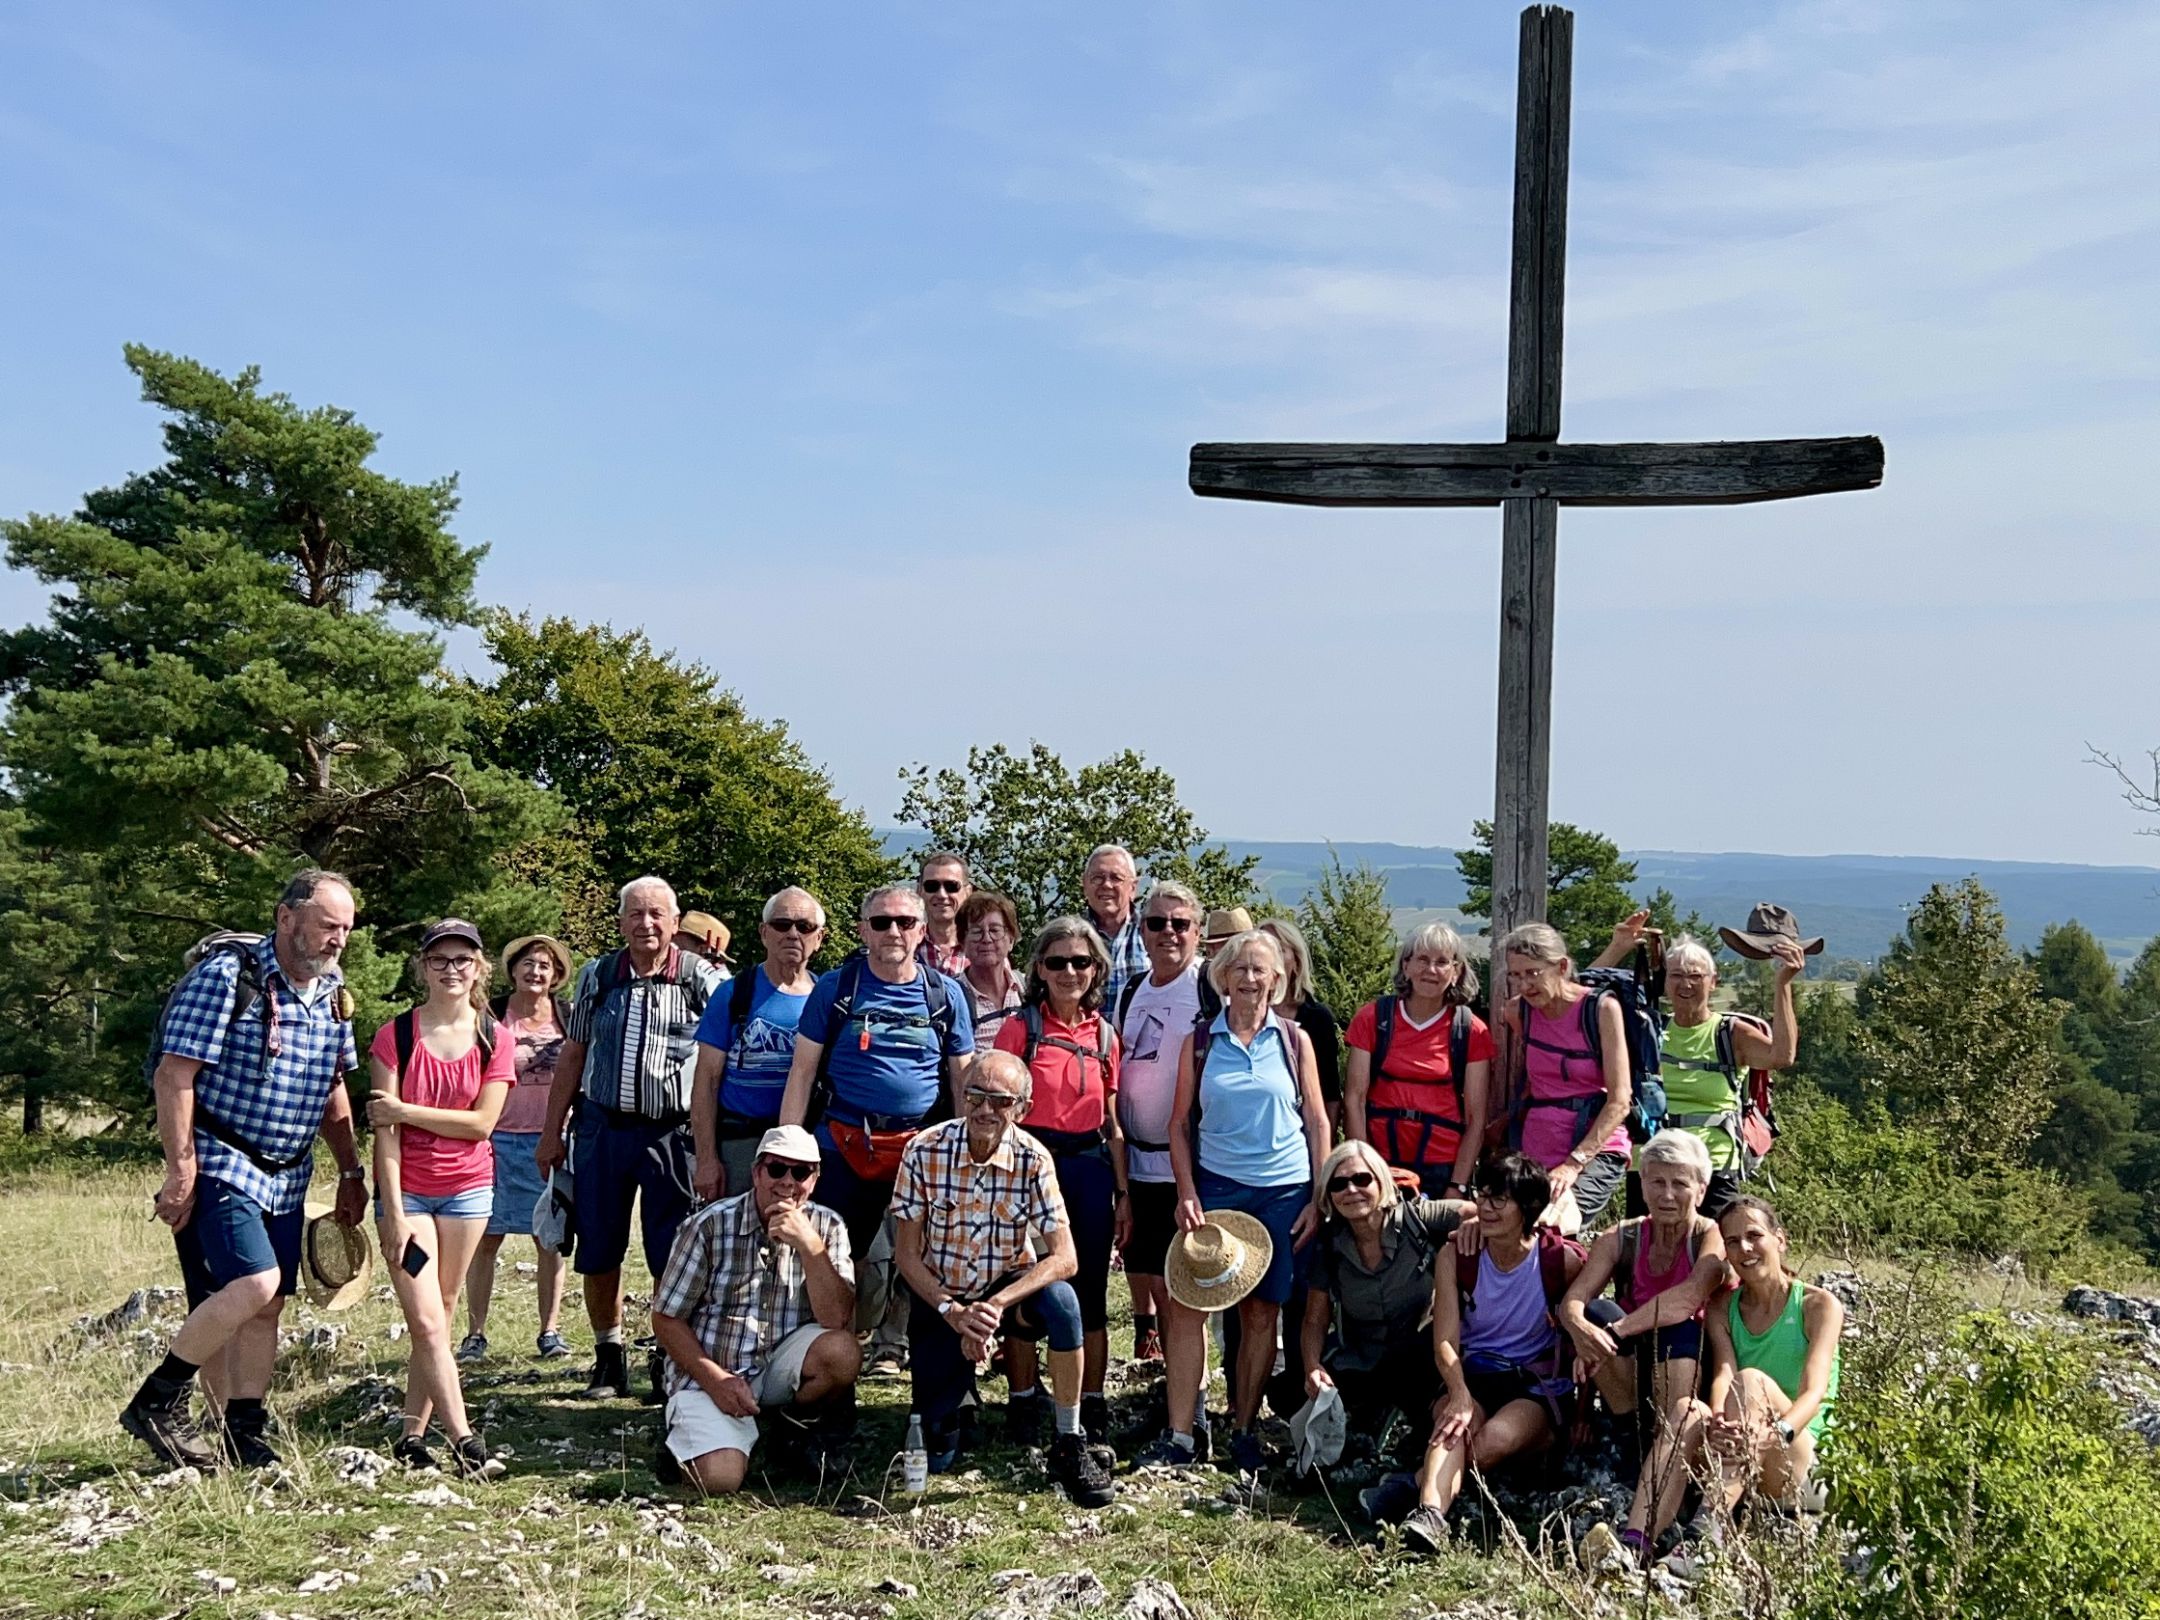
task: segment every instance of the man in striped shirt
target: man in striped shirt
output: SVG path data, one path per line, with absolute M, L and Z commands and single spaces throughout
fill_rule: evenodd
M 622 1269 L 630 1238 L 633 1201 L 639 1206 L 645 1259 L 654 1278 L 663 1274 L 678 1226 L 693 1207 L 694 1146 L 688 1122 L 696 1059 L 695 1030 L 721 979 L 713 964 L 672 944 L 680 919 L 678 900 L 664 878 L 636 878 L 619 893 L 619 925 L 626 946 L 587 965 L 577 982 L 537 1159 L 543 1176 L 569 1158 L 573 1174 L 576 1230 L 575 1268 L 584 1279 L 585 1304 L 596 1342 L 596 1359 L 586 1393 L 597 1398 L 625 1395 L 631 1387 L 621 1329 Z M 573 1145 L 564 1145 L 574 1103 Z

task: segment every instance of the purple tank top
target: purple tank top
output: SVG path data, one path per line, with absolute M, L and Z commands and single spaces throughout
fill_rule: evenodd
M 1549 1315 L 1537 1250 L 1534 1244 L 1526 1258 L 1511 1271 L 1499 1269 L 1488 1252 L 1480 1251 L 1473 1309 L 1464 1316 L 1461 1347 L 1466 1360 L 1493 1365 L 1528 1366 L 1538 1362 L 1552 1346 L 1556 1332 Z

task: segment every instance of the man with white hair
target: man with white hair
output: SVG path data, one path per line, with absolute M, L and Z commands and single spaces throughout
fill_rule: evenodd
M 1107 948 L 1111 964 L 1104 988 L 1106 1006 L 1115 1007 L 1126 981 L 1149 974 L 1150 963 L 1136 903 L 1138 888 L 1136 864 L 1129 850 L 1114 844 L 1102 844 L 1092 851 L 1084 868 L 1082 885 L 1088 917 Z
M 695 1029 L 721 980 L 714 965 L 672 943 L 681 915 L 671 884 L 648 875 L 627 883 L 619 894 L 619 925 L 625 946 L 586 965 L 578 978 L 537 1157 L 543 1176 L 571 1158 L 578 1240 L 574 1257 L 597 1347 L 587 1395 L 618 1398 L 631 1390 L 622 1332 L 622 1264 L 628 1249 L 633 1203 L 639 1207 L 646 1264 L 655 1278 L 663 1274 L 678 1226 L 693 1206 L 694 1145 L 688 1126 L 696 1062 Z M 564 1146 L 573 1103 L 577 1104 L 573 1149 Z

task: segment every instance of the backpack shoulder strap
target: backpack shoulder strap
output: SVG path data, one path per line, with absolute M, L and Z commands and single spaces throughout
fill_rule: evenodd
M 753 967 L 736 976 L 730 987 L 728 1006 L 731 1032 L 739 1032 L 752 1013 L 758 979 L 762 976 L 762 968 Z
M 1107 1075 L 1113 1039 L 1110 1021 L 1098 1011 L 1096 1016 L 1097 1032 L 1097 1059 L 1100 1072 Z
M 1597 988 L 1580 1000 L 1578 1015 L 1581 1032 L 1590 1056 L 1598 1065 L 1602 1074 L 1603 1060 L 1601 1006 L 1605 998 L 1615 993 L 1608 988 Z
M 1044 1017 L 1040 1005 L 1032 1002 L 1023 1002 L 1019 1013 L 1024 1031 L 1022 1062 L 1031 1066 L 1042 1042 L 1044 1026 Z
M 1617 1268 L 1621 1278 L 1628 1279 L 1621 1283 L 1621 1287 L 1631 1287 L 1640 1245 L 1641 1221 L 1630 1220 L 1623 1223 L 1619 1231 L 1619 1258 Z
M 1121 1031 L 1131 1005 L 1141 985 L 1147 978 L 1143 975 L 1137 975 L 1126 980 L 1120 989 L 1115 1010 L 1115 1021 Z
M 1200 1009 L 1210 1020 L 1222 1011 L 1222 999 L 1220 993 L 1216 990 L 1206 972 L 1202 971 L 1199 975 L 1197 984 Z
M 1382 1077 L 1386 1056 L 1392 1044 L 1398 999 L 1393 993 L 1377 997 L 1374 1003 L 1374 1028 L 1373 1045 L 1369 1060 L 1369 1080 L 1377 1083 Z
M 476 1041 L 481 1053 L 483 1074 L 492 1061 L 498 1040 L 498 1020 L 490 1009 L 482 1009 L 479 1014 L 476 1027 Z
M 1549 1227 L 1540 1228 L 1537 1259 L 1542 1284 L 1549 1310 L 1555 1310 L 1569 1287 L 1566 1267 L 1570 1249 L 1580 1252 L 1580 1247 Z
M 677 949 L 674 982 L 683 993 L 689 1010 L 693 1017 L 701 1016 L 710 994 L 704 975 L 697 971 L 700 960 L 693 953 Z
M 401 1091 L 405 1075 L 416 1044 L 416 1009 L 409 1008 L 396 1015 L 393 1021 L 393 1037 L 396 1059 L 396 1075 Z

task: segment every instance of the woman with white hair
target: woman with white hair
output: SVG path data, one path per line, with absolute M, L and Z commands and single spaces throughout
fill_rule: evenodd
M 1687 1441 L 1702 1411 L 1695 1397 L 1703 1350 L 1703 1319 L 1707 1304 L 1723 1285 L 1725 1250 L 1717 1225 L 1697 1212 L 1712 1170 L 1701 1138 L 1683 1131 L 1661 1131 L 1642 1148 L 1640 1174 L 1650 1214 L 1623 1221 L 1600 1236 L 1561 1305 L 1559 1318 L 1612 1413 L 1628 1419 L 1640 1468 L 1632 1506 L 1618 1541 L 1638 1563 L 1677 1515 L 1686 1486 Z M 1600 1298 L 1609 1282 L 1615 1297 Z
M 1469 1007 L 1478 992 L 1478 976 L 1459 935 L 1445 923 L 1430 923 L 1405 934 L 1396 953 L 1393 993 L 1363 1005 L 1352 1018 L 1346 1039 L 1350 1050 L 1344 1093 L 1345 1134 L 1373 1143 L 1387 1163 L 1415 1172 L 1426 1196 L 1468 1197 L 1488 1115 L 1488 1086 L 1494 1046 L 1490 1029 Z
M 1309 1239 L 1319 1220 L 1311 1189 L 1332 1143 L 1311 1043 L 1299 1028 L 1273 1011 L 1281 999 L 1285 973 L 1281 947 L 1267 934 L 1253 929 L 1233 938 L 1209 960 L 1208 977 L 1225 1003 L 1211 1018 L 1203 1014 L 1181 1046 L 1168 1143 L 1177 1192 L 1176 1219 L 1180 1231 L 1197 1231 L 1210 1211 L 1239 1211 L 1259 1221 L 1271 1239 L 1270 1261 L 1257 1286 L 1238 1303 L 1242 1345 L 1232 1381 L 1232 1421 L 1227 1460 L 1237 1472 L 1259 1472 L 1266 1460 L 1253 1427 L 1275 1352 L 1280 1313 L 1292 1294 L 1295 1249 Z M 1199 1440 L 1197 1401 L 1205 1370 L 1204 1314 L 1169 1298 L 1165 1338 L 1169 1430 L 1141 1459 L 1146 1464 L 1171 1465 L 1196 1460 Z
M 1789 1069 L 1796 1057 L 1798 1036 L 1793 984 L 1803 972 L 1805 956 L 1798 940 L 1774 940 L 1766 947 L 1776 964 L 1770 1023 L 1736 1010 L 1714 1011 L 1712 1004 L 1719 982 L 1714 953 L 1700 941 L 1683 934 L 1665 948 L 1664 993 L 1672 1013 L 1662 1037 L 1661 1072 L 1668 1108 L 1664 1126 L 1699 1136 L 1707 1150 L 1712 1170 L 1701 1213 L 1715 1221 L 1738 1193 L 1749 1167 L 1741 1130 L 1744 1077 L 1748 1071 Z M 1640 910 L 1615 926 L 1610 944 L 1593 966 L 1623 965 L 1647 931 L 1649 912 Z M 1628 1178 L 1626 1209 L 1631 1216 L 1644 1211 L 1638 1167 Z
M 1441 1386 L 1429 1329 L 1435 1256 L 1476 1208 L 1470 1201 L 1404 1196 L 1375 1147 L 1353 1138 L 1337 1145 L 1322 1163 L 1317 1180 L 1318 1231 L 1305 1266 L 1309 1289 L 1301 1326 L 1306 1396 L 1332 1386 L 1340 1392 L 1351 1424 L 1376 1433 L 1396 1410 L 1410 1420 L 1404 1465 L 1414 1469 Z

